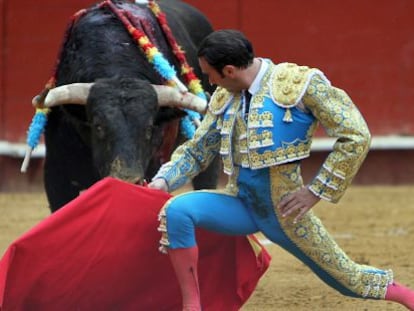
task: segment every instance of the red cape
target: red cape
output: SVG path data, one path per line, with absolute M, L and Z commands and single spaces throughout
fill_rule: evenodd
M 157 216 L 160 209 L 171 196 L 161 191 L 128 184 L 112 178 L 105 178 L 55 213 L 49 216 L 10 245 L 0 262 L 0 310 L 123 310 L 143 310 L 148 311 L 181 310 L 181 298 L 178 285 L 168 257 L 158 251 L 159 232 Z M 202 304 L 205 311 L 237 310 L 244 304 L 255 288 L 259 279 L 269 266 L 270 256 L 254 237 L 229 237 L 198 230 L 197 236 L 200 253 L 199 273 Z

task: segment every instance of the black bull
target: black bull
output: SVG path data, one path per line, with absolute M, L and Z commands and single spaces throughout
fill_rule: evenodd
M 184 114 L 182 110 L 168 107 L 158 108 L 157 97 L 150 84 L 163 84 L 162 78 L 156 72 L 143 53 L 131 37 L 120 20 L 106 7 L 93 6 L 73 24 L 63 43 L 56 71 L 56 86 L 80 82 L 97 82 L 91 89 L 85 106 L 71 104 L 58 106 L 51 109 L 45 131 L 46 153 L 44 175 L 45 187 L 51 211 L 55 211 L 74 198 L 82 191 L 103 177 L 113 176 L 129 182 L 140 183 L 145 179 L 150 180 L 165 159 L 165 154 L 170 150 L 163 144 L 165 134 L 175 133 L 173 124 Z M 173 0 L 158 1 L 162 11 L 166 14 L 168 23 L 177 41 L 186 53 L 188 62 L 194 69 L 196 74 L 201 78 L 201 73 L 197 61 L 196 50 L 199 42 L 213 30 L 206 18 L 197 10 L 185 3 Z M 148 8 L 124 1 L 114 1 L 118 8 L 128 11 L 139 20 L 142 29 L 175 68 L 180 68 L 174 56 L 156 19 Z M 217 158 L 210 167 L 193 180 L 193 188 L 215 188 L 217 184 L 218 170 Z M 178 135 L 171 148 L 184 141 L 182 135 Z M 211 92 L 211 87 L 203 80 L 204 90 Z

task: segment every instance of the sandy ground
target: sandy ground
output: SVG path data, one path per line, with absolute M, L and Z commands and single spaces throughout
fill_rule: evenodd
M 393 269 L 396 280 L 414 287 L 414 186 L 382 187 L 355 187 L 350 188 L 338 205 L 322 203 L 314 209 L 338 242 L 355 261 L 380 267 Z M 318 310 L 406 310 L 398 305 L 381 301 L 367 301 L 343 297 L 325 285 L 296 259 L 275 245 L 266 246 L 273 257 L 270 268 L 260 282 L 255 292 L 242 310 L 251 311 L 281 310 L 285 311 Z M 0 254 L 4 252 L 10 243 L 49 214 L 44 193 L 0 194 Z

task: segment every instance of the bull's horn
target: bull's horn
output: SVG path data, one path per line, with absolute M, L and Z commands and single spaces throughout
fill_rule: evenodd
M 93 83 L 75 83 L 71 84 L 63 85 L 52 89 L 50 89 L 44 101 L 44 107 L 51 107 L 64 104 L 78 104 L 85 105 L 87 101 L 88 96 Z
M 188 92 L 182 93 L 178 90 L 172 87 L 160 85 L 153 85 L 158 97 L 159 106 L 171 106 L 183 108 L 192 110 L 196 111 L 200 113 L 205 113 L 207 106 L 207 102 L 203 99 L 193 94 Z

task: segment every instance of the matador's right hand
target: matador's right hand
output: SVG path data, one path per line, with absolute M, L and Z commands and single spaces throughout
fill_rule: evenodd
M 293 222 L 295 223 L 318 202 L 320 201 L 320 198 L 316 196 L 306 187 L 303 187 L 298 190 L 288 195 L 282 199 L 278 207 L 282 213 L 282 217 L 286 217 L 291 215 L 296 214 Z

